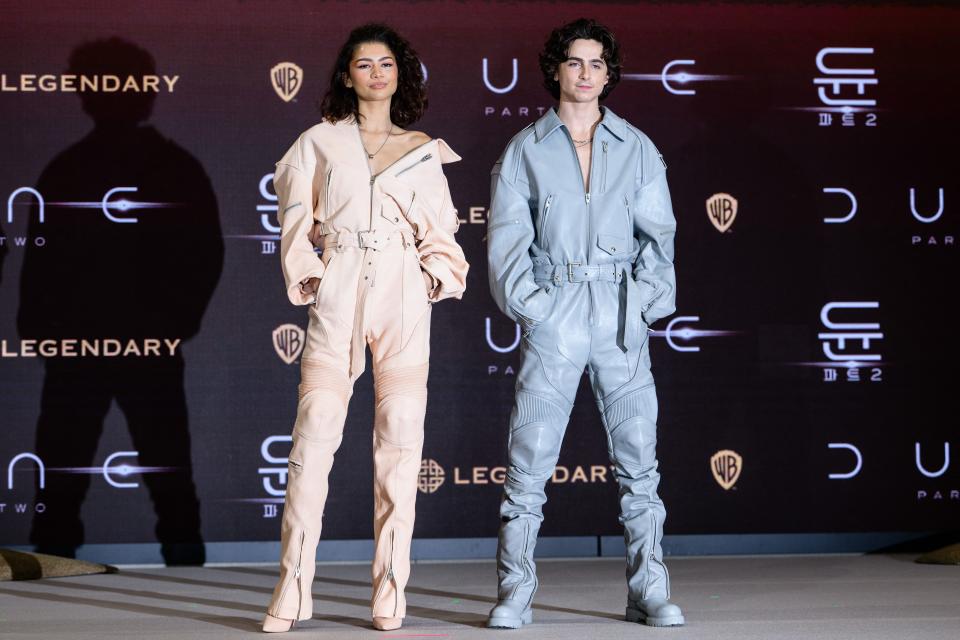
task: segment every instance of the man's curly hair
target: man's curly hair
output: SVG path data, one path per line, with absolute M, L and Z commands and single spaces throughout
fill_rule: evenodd
M 333 68 L 328 89 L 320 104 L 320 109 L 324 119 L 333 123 L 352 118 L 359 122 L 358 99 L 355 90 L 345 86 L 344 79 L 349 77 L 349 66 L 357 47 L 365 43 L 378 42 L 389 48 L 395 58 L 398 74 L 397 89 L 391 100 L 390 116 L 393 123 L 401 127 L 406 127 L 420 119 L 427 108 L 427 100 L 421 63 L 417 54 L 408 41 L 391 28 L 383 24 L 371 23 L 355 28 L 341 48 Z
M 620 79 L 622 62 L 619 45 L 610 29 L 594 20 L 582 18 L 552 30 L 538 59 L 543 76 L 543 85 L 555 99 L 560 100 L 560 84 L 553 76 L 558 72 L 559 66 L 568 60 L 569 49 L 574 40 L 580 39 L 595 40 L 603 46 L 602 58 L 607 65 L 608 81 L 598 98 L 603 101 L 618 83 Z

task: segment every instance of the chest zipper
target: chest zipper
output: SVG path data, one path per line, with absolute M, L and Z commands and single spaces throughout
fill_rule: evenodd
M 601 141 L 602 149 L 601 181 L 600 189 L 601 193 L 606 193 L 607 160 L 608 146 L 608 141 Z
M 546 227 L 546 223 L 548 218 L 553 198 L 553 194 L 547 196 L 544 205 L 543 211 L 540 217 L 540 222 L 537 240 L 540 243 L 541 247 L 545 247 L 544 235 Z
M 325 181 L 324 202 L 323 223 L 329 218 L 330 212 L 330 190 L 332 179 L 333 168 L 332 167 L 327 171 Z
M 428 153 L 416 162 L 396 173 L 394 177 L 397 177 L 408 171 L 429 160 L 432 158 L 432 154 Z

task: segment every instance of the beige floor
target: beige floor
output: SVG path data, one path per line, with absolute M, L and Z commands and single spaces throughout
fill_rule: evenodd
M 371 630 L 368 622 L 369 570 L 366 565 L 319 565 L 314 589 L 315 617 L 299 626 L 290 638 L 443 638 L 460 639 L 508 637 L 540 640 L 646 638 L 742 640 L 856 638 L 872 640 L 960 639 L 960 566 L 917 565 L 907 556 L 793 556 L 777 557 L 671 558 L 674 600 L 684 608 L 688 623 L 684 628 L 654 629 L 623 622 L 623 561 L 614 560 L 547 560 L 539 562 L 541 586 L 535 605 L 534 624 L 519 631 L 491 631 L 482 626 L 494 597 L 495 568 L 492 562 L 415 564 L 408 596 L 408 618 L 402 631 L 382 633 Z M 268 600 L 277 568 L 261 566 L 145 569 L 124 568 L 119 574 L 0 583 L 0 636 L 3 640 L 133 638 L 139 640 L 183 638 L 236 638 L 257 633 L 261 613 Z

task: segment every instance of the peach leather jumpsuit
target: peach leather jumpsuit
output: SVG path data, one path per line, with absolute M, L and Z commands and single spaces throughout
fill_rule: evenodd
M 375 554 L 372 567 L 374 617 L 405 617 L 404 589 L 410 573 L 409 557 L 421 456 L 427 388 L 431 303 L 463 294 L 468 264 L 454 236 L 459 224 L 441 164 L 460 160 L 444 141 L 435 139 L 408 152 L 377 175 L 371 172 L 356 123 L 351 122 L 321 123 L 304 132 L 277 164 L 274 179 L 281 228 L 281 259 L 289 297 L 294 305 L 309 305 L 309 322 L 301 366 L 301 380 L 282 526 L 281 574 L 267 613 L 278 618 L 303 620 L 312 617 L 312 583 L 330 472 L 341 439 L 353 383 L 363 371 L 367 344 L 371 349 L 376 401 L 373 437 Z M 313 276 L 321 279 L 317 293 L 304 293 L 302 285 Z

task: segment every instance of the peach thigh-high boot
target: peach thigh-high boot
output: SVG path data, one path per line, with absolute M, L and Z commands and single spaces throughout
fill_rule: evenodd
M 323 346 L 302 359 L 298 411 L 293 433 L 293 443 L 289 458 L 289 469 L 286 498 L 283 513 L 281 541 L 281 572 L 267 615 L 284 620 L 271 625 L 283 631 L 292 626 L 288 621 L 309 619 L 312 615 L 311 586 L 314 574 L 316 548 L 320 537 L 324 507 L 328 492 L 328 478 L 336 451 L 341 443 L 348 402 L 352 393 L 352 383 L 346 372 L 347 358 L 340 356 L 341 363 L 330 357 L 330 340 L 325 340 Z M 317 334 L 316 315 L 311 313 L 311 337 Z M 349 335 L 342 335 L 342 354 L 348 350 Z M 318 339 L 307 342 L 318 346 Z
M 414 525 L 418 475 L 421 465 L 425 411 L 426 407 L 431 310 L 425 296 L 400 304 L 400 319 L 388 295 L 377 301 L 373 316 L 382 320 L 373 324 L 370 343 L 373 359 L 376 404 L 373 440 L 374 474 L 374 523 L 375 555 L 372 567 L 372 610 L 374 627 L 383 630 L 397 629 L 406 613 L 404 590 L 410 575 L 410 549 Z M 418 273 L 410 269 L 405 284 L 417 285 Z

